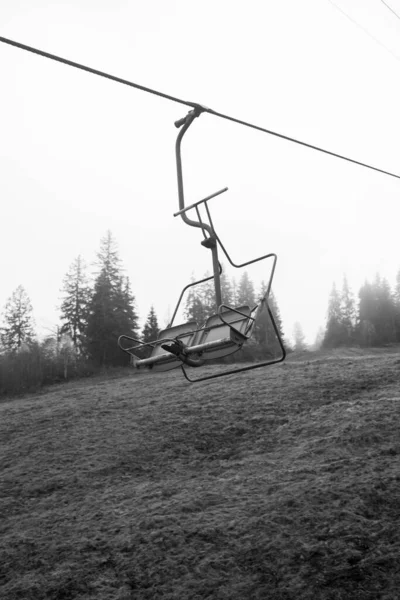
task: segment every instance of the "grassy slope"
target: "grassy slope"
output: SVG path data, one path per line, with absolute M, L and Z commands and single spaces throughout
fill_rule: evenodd
M 2 600 L 69 599 L 123 600 L 134 599 L 305 599 L 400 598 L 400 451 L 399 428 L 400 404 L 399 359 L 393 354 L 365 355 L 348 352 L 346 356 L 312 358 L 190 387 L 178 373 L 154 376 L 128 376 L 118 380 L 72 383 L 37 396 L 0 404 L 1 488 L 0 596 Z

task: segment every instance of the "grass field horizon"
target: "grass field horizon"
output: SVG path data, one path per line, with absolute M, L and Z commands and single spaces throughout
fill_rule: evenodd
M 0 474 L 0 599 L 5 600 L 42 600 L 263 599 L 399 599 L 400 582 L 400 348 L 292 354 L 286 363 L 191 386 L 178 371 L 155 375 L 130 372 L 111 379 L 104 376 L 53 386 L 31 395 L 0 402 Z

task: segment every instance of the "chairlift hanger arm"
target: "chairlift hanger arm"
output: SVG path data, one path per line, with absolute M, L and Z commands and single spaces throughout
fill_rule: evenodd
M 185 117 L 175 122 L 175 126 L 181 129 L 176 140 L 176 156 L 177 172 L 178 188 L 179 210 L 181 218 L 187 225 L 207 231 L 211 237 L 213 233 L 211 226 L 205 223 L 203 223 L 190 219 L 186 214 L 183 179 L 181 148 L 182 139 L 188 129 L 194 120 L 207 108 L 199 106 L 190 111 Z
M 212 224 L 204 223 L 201 218 L 200 212 L 197 203 L 194 207 L 197 213 L 198 221 L 189 218 L 186 213 L 185 206 L 182 165 L 181 146 L 182 140 L 184 135 L 196 117 L 208 110 L 205 106 L 197 105 L 185 117 L 175 122 L 176 128 L 181 128 L 176 140 L 175 150 L 176 152 L 176 160 L 178 192 L 180 216 L 187 225 L 201 229 L 205 238 L 203 244 L 210 249 L 212 253 L 213 273 L 214 277 L 215 297 L 216 309 L 222 302 L 222 297 L 220 279 L 221 266 L 218 257 L 218 251 L 215 233 L 213 229 Z M 204 205 L 207 206 L 207 201 Z M 208 239 L 206 233 L 209 235 Z

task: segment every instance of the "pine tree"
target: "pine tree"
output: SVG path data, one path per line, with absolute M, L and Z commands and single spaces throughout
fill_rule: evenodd
M 379 345 L 394 342 L 396 338 L 396 308 L 395 301 L 388 282 L 385 278 L 382 279 L 377 277 L 374 285 L 374 289 L 376 301 L 376 316 L 375 325 L 377 336 L 377 342 Z
M 333 348 L 342 345 L 346 339 L 346 333 L 343 324 L 343 318 L 341 298 L 334 282 L 329 298 L 327 324 L 323 345 L 326 348 Z
M 294 350 L 297 351 L 302 351 L 306 349 L 307 349 L 307 345 L 305 341 L 305 336 L 300 323 L 297 321 L 294 325 L 293 331 L 294 345 Z
M 397 320 L 396 293 L 393 295 L 386 279 L 382 278 L 377 274 L 373 284 L 366 282 L 360 290 L 359 295 L 360 300 L 359 307 L 359 333 L 360 343 L 367 346 L 378 346 L 396 341 L 397 335 Z
M 394 292 L 394 301 L 396 305 L 396 306 L 400 308 L 400 269 L 399 269 L 396 276 L 396 282 Z
M 235 277 L 232 277 L 231 282 L 231 299 L 232 305 L 233 307 L 237 307 L 239 306 L 238 299 L 238 285 Z
M 341 312 L 340 316 L 343 333 L 343 343 L 349 345 L 353 343 L 355 339 L 356 313 L 354 297 L 348 283 L 346 276 L 344 276 L 343 281 L 341 297 Z
M 223 270 L 220 276 L 222 303 L 226 305 L 231 307 L 235 307 L 235 304 L 233 294 L 233 286 L 226 273 L 223 265 Z
M 90 302 L 87 329 L 88 347 L 89 355 L 95 363 L 102 366 L 123 364 L 127 361 L 117 345 L 117 339 L 122 334 L 137 338 L 137 317 L 135 309 L 135 300 L 130 288 L 129 280 L 121 276 L 120 269 L 120 261 L 114 240 L 109 230 L 106 235 L 101 241 L 100 250 L 97 256 L 99 271 L 94 286 L 94 290 Z
M 158 324 L 158 320 L 153 306 L 151 306 L 150 311 L 145 324 L 143 328 L 142 334 L 142 338 L 144 342 L 150 342 L 157 339 L 160 329 Z
M 15 352 L 22 348 L 26 344 L 28 345 L 33 343 L 34 339 L 33 309 L 29 297 L 21 284 L 16 289 L 6 303 L 3 316 L 4 325 L 1 330 L 1 338 L 3 347 L 8 351 Z
M 257 320 L 254 332 L 254 337 L 263 353 L 267 352 L 273 356 L 277 356 L 281 351 L 273 325 L 268 311 L 265 309 L 258 313 Z M 283 334 L 282 321 L 277 301 L 273 292 L 271 289 L 268 299 L 268 304 L 270 308 L 281 339 L 283 340 Z M 267 284 L 262 282 L 258 296 L 260 301 L 264 297 L 267 292 Z
M 359 291 L 358 325 L 358 337 L 361 345 L 370 346 L 374 344 L 376 340 L 376 334 L 374 322 L 376 319 L 376 304 L 373 287 L 367 280 Z
M 199 285 L 195 285 L 197 286 L 190 287 L 185 305 L 184 313 L 184 317 L 186 321 L 195 321 L 200 328 L 204 324 L 206 317 L 206 312 L 203 303 L 201 295 L 201 291 L 199 289 Z M 193 273 L 190 282 L 194 283 L 196 280 Z
M 251 309 L 256 305 L 254 285 L 249 276 L 246 270 L 240 278 L 239 283 L 237 290 L 237 295 L 236 302 L 238 306 L 248 305 Z
M 396 276 L 396 282 L 393 297 L 394 295 L 395 313 L 395 319 L 396 341 L 400 343 L 400 269 L 399 269 Z
M 64 279 L 62 288 L 63 298 L 61 306 L 61 319 L 63 323 L 59 334 L 68 333 L 72 340 L 75 350 L 82 354 L 84 350 L 88 315 L 88 308 L 91 292 L 87 277 L 85 263 L 79 255 L 71 265 Z
M 214 280 L 213 278 L 199 285 L 198 293 L 203 309 L 203 321 L 215 314 L 217 310 L 215 292 L 215 287 Z M 209 278 L 211 275 L 209 271 L 204 274 L 203 278 Z
M 319 327 L 313 344 L 312 345 L 311 350 L 316 351 L 320 350 L 323 344 L 325 333 L 325 331 L 323 327 Z
M 119 287 L 116 296 L 116 309 L 116 318 L 120 331 L 129 331 L 133 334 L 137 335 L 138 325 L 138 318 L 135 306 L 135 298 L 132 291 L 129 277 L 120 277 Z

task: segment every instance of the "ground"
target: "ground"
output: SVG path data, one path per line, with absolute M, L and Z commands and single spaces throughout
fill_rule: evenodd
M 52 387 L 42 393 L 0 403 L 0 599 L 52 600 L 263 599 L 285 600 L 296 599 L 398 599 L 400 592 L 400 351 L 361 351 L 292 355 L 285 364 L 190 386 L 177 371 L 158 375 L 128 373 L 118 379 L 99 378 Z

